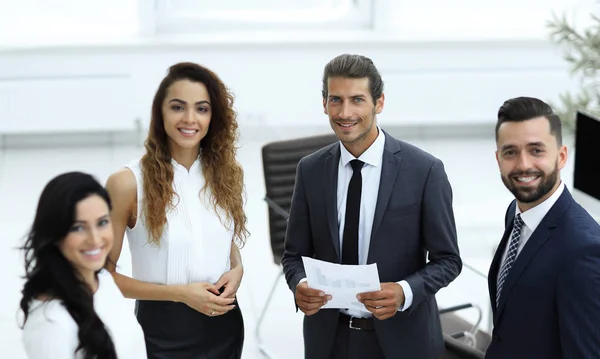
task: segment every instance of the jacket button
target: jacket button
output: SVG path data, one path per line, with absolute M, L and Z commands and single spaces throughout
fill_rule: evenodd
M 494 340 L 500 342 L 501 340 L 500 336 L 496 333 L 494 333 L 492 337 L 493 339 Z

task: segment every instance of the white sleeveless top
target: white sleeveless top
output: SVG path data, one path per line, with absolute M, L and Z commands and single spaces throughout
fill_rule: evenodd
M 214 284 L 222 274 L 230 269 L 230 253 L 233 236 L 233 221 L 228 228 L 221 222 L 209 202 L 210 188 L 201 194 L 200 192 L 205 183 L 199 159 L 194 162 L 189 171 L 183 166 L 172 160 L 174 172 L 173 189 L 177 195 L 172 200 L 174 208 L 167 208 L 167 220 L 159 245 L 149 242 L 150 237 L 142 211 L 144 194 L 140 161 L 135 161 L 125 166 L 134 173 L 137 184 L 137 219 L 134 228 L 125 228 L 132 259 L 132 277 L 142 281 L 166 285 L 177 284 L 188 284 L 194 282 L 207 282 Z
M 32 359 L 78 359 L 83 358 L 83 354 L 80 350 L 75 356 L 75 350 L 79 344 L 77 324 L 59 299 L 45 301 L 34 300 L 29 311 L 29 316 L 23 328 L 22 339 L 27 358 Z M 93 297 L 94 309 L 104 324 L 114 344 L 118 358 L 137 359 L 147 359 L 144 334 L 130 306 L 116 285 L 111 274 L 103 269 L 98 275 L 99 286 Z

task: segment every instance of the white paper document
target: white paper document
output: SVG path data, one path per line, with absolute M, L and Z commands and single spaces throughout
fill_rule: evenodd
M 307 277 L 307 283 L 310 288 L 318 289 L 332 296 L 332 299 L 325 305 L 321 308 L 343 308 L 367 311 L 364 305 L 356 299 L 357 294 L 367 292 L 377 291 L 381 290 L 377 267 L 376 263 L 365 265 L 345 265 L 328 262 L 306 257 L 302 257 L 304 267 Z

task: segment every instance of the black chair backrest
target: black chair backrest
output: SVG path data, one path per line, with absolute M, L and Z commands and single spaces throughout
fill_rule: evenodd
M 295 181 L 297 164 L 303 157 L 337 141 L 336 135 L 323 135 L 273 142 L 263 146 L 262 151 L 263 166 L 266 189 L 266 202 L 272 201 L 273 205 L 269 205 L 269 223 L 271 246 L 275 264 L 280 264 L 284 249 L 285 234 L 287 226 L 287 214 L 290 208 Z M 279 211 L 274 207 L 280 207 Z

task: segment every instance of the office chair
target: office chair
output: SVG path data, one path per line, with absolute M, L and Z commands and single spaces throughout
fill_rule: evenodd
M 453 348 L 458 345 L 462 345 L 473 349 L 473 352 L 478 352 L 484 354 L 491 341 L 491 335 L 479 329 L 483 314 L 481 308 L 475 304 L 468 303 L 460 305 L 439 309 L 440 318 L 443 334 L 453 340 L 448 344 Z M 472 308 L 476 310 L 478 314 L 478 318 L 474 325 L 457 315 L 456 312 Z
M 484 359 L 485 355 L 485 352 L 479 350 L 454 338 L 450 335 L 446 334 L 443 334 L 444 340 L 445 350 L 441 358 L 442 359 Z
M 274 263 L 280 267 L 284 248 L 285 235 L 295 180 L 297 165 L 301 158 L 337 141 L 337 136 L 331 134 L 279 141 L 267 144 L 262 149 L 263 168 L 266 190 L 265 200 L 268 206 L 270 239 Z M 255 333 L 261 352 L 268 357 L 271 357 L 262 345 L 260 335 L 260 328 L 279 282 L 284 274 L 282 269 L 273 283 L 265 304 L 257 322 Z

